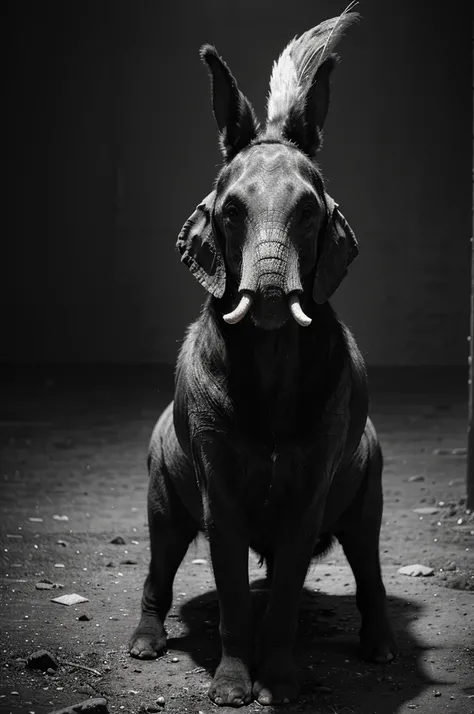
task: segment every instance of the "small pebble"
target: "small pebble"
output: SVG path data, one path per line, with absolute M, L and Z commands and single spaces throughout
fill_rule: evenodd
M 171 660 L 172 663 L 176 663 L 180 661 L 179 660 L 177 657 L 173 657 Z
M 434 693 L 434 697 L 438 697 L 442 696 L 441 692 L 438 690 L 434 690 L 433 695 Z
M 116 537 L 109 542 L 112 544 L 121 545 L 125 545 L 126 543 L 125 539 L 121 536 L 118 536 Z
M 50 601 L 62 605 L 70 606 L 90 601 L 88 599 L 82 596 L 75 593 L 70 593 L 72 594 L 68 594 L 54 598 Z
M 419 564 L 415 564 L 402 567 L 398 569 L 398 573 L 414 577 L 425 576 L 423 577 L 429 576 L 434 574 L 433 568 Z
M 50 669 L 55 670 L 58 668 L 58 664 L 54 656 L 49 652 L 45 650 L 38 650 L 28 656 L 26 665 L 28 669 L 38 669 L 44 672 Z
M 158 705 L 163 707 L 165 704 L 165 699 L 163 696 L 159 696 L 156 700 L 156 702 Z

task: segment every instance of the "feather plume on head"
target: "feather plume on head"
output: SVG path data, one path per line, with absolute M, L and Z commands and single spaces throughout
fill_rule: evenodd
M 358 3 L 352 2 L 339 16 L 326 20 L 290 42 L 274 64 L 270 81 L 270 88 L 267 105 L 267 127 L 271 128 L 273 133 L 284 134 L 292 115 L 304 113 L 304 106 L 315 82 L 317 72 L 326 62 L 328 67 L 327 80 L 337 57 L 332 53 L 348 27 L 358 19 L 358 13 L 349 11 Z

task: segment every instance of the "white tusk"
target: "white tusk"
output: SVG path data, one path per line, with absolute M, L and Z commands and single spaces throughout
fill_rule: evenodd
M 231 312 L 225 315 L 223 315 L 223 319 L 229 324 L 235 324 L 241 321 L 248 311 L 252 303 L 253 298 L 251 294 L 243 293 L 239 303 L 235 309 Z
M 292 293 L 289 298 L 289 307 L 292 314 L 294 318 L 300 326 L 306 327 L 310 325 L 312 321 L 303 311 L 300 305 L 298 293 Z

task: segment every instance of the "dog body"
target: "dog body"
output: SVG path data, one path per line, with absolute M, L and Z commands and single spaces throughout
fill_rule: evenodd
M 368 411 L 366 370 L 355 340 L 328 303 L 358 252 L 356 237 L 326 190 L 314 157 L 328 105 L 329 77 L 335 61 L 331 51 L 340 31 L 354 19 L 347 15 L 319 25 L 288 46 L 273 70 L 267 127 L 261 132 L 252 110 L 226 65 L 213 48 L 205 47 L 202 54 L 211 72 L 214 110 L 226 162 L 213 189 L 186 222 L 177 242 L 183 261 L 210 294 L 198 318 L 188 330 L 178 358 L 174 400 L 159 419 L 150 443 L 148 509 L 151 549 L 150 569 L 143 591 L 141 620 L 129 643 L 132 656 L 154 658 L 166 650 L 165 617 L 171 605 L 173 579 L 191 541 L 201 529 L 207 533 L 219 600 L 222 658 L 208 694 L 217 705 L 241 706 L 254 697 L 263 705 L 296 698 L 298 685 L 292 654 L 298 619 L 298 601 L 311 559 L 326 550 L 333 536 L 339 538 L 357 583 L 357 604 L 362 615 L 361 640 L 367 657 L 386 663 L 395 655 L 379 561 L 379 535 L 382 512 L 382 455 Z M 269 601 L 259 629 L 255 632 L 250 604 L 248 565 L 249 547 L 261 555 L 267 566 Z

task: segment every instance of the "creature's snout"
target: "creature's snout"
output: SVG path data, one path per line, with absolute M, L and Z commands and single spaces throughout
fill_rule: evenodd
M 282 230 L 276 235 L 270 235 L 263 230 L 258 236 L 255 243 L 249 240 L 250 247 L 243 254 L 242 270 L 239 288 L 240 302 L 233 311 L 223 316 L 225 321 L 233 325 L 242 320 L 253 306 L 253 312 L 259 323 L 266 323 L 270 328 L 287 321 L 288 309 L 299 325 L 304 326 L 311 324 L 311 318 L 305 315 L 300 305 L 299 296 L 303 291 L 299 271 L 299 260 L 296 250 Z

